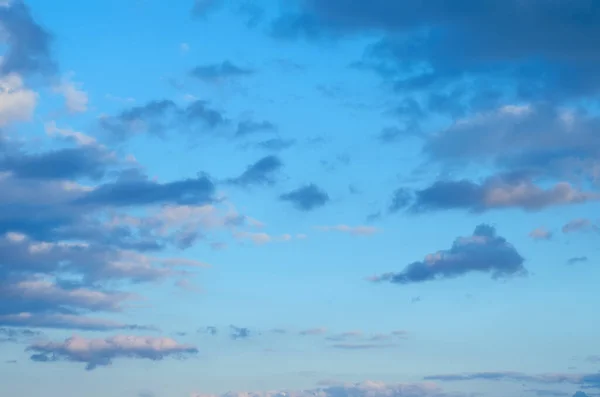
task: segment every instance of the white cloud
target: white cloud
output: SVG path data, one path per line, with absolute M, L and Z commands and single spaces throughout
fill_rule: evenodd
M 31 90 L 25 88 L 21 77 L 16 74 L 10 74 L 0 79 L 0 128 L 16 121 L 29 121 L 32 117 L 38 101 L 38 94 Z
M 87 111 L 89 99 L 87 93 L 81 89 L 81 84 L 70 81 L 67 77 L 60 84 L 54 87 L 54 91 L 60 94 L 64 97 L 66 106 L 70 113 L 81 113 Z

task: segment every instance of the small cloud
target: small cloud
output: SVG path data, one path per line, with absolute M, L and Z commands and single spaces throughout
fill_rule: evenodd
M 357 226 L 339 225 L 334 226 L 317 226 L 316 229 L 324 232 L 328 232 L 332 231 L 344 233 L 353 235 L 358 236 L 367 236 L 372 235 L 380 231 L 378 228 L 370 226 Z
M 246 339 L 250 337 L 251 333 L 249 329 L 244 327 L 239 327 L 232 325 L 230 327 L 230 337 L 235 340 L 240 339 Z
M 305 336 L 322 335 L 327 333 L 327 328 L 313 328 L 309 329 L 303 330 L 299 332 L 299 335 Z
M 574 265 L 579 263 L 583 263 L 588 261 L 588 257 L 586 256 L 579 256 L 577 257 L 573 257 L 567 260 L 567 264 L 570 265 Z
M 552 232 L 543 227 L 539 228 L 537 228 L 533 230 L 529 233 L 529 237 L 536 241 L 543 240 L 549 240 L 552 238 L 553 234 Z
M 82 113 L 87 111 L 89 99 L 87 93 L 82 89 L 82 85 L 71 81 L 66 77 L 60 84 L 54 87 L 54 91 L 64 97 L 67 110 L 72 113 Z
M 309 184 L 287 193 L 280 196 L 280 200 L 290 202 L 298 210 L 308 212 L 323 206 L 330 201 L 328 194 L 320 188 L 314 184 Z
M 253 70 L 240 67 L 228 61 L 224 61 L 219 64 L 210 64 L 197 66 L 190 71 L 190 74 L 194 77 L 202 81 L 212 83 L 217 83 L 227 79 L 246 76 L 253 74 Z
M 590 219 L 582 218 L 577 218 L 579 219 L 574 219 L 570 221 L 562 227 L 562 232 L 566 234 L 578 232 L 588 233 L 589 232 L 600 232 L 600 227 L 592 222 Z
M 182 53 L 186 53 L 189 52 L 190 48 L 190 45 L 187 43 L 181 43 L 179 46 L 179 48 Z

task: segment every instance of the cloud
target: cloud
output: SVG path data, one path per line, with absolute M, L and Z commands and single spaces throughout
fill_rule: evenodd
M 238 186 L 247 187 L 258 185 L 264 185 L 268 186 L 276 184 L 275 175 L 283 166 L 282 161 L 276 156 L 270 155 L 263 158 L 252 164 L 239 176 L 228 181 Z
M 312 329 L 308 329 L 300 331 L 299 334 L 303 336 L 322 335 L 327 333 L 327 329 L 325 328 L 310 328 Z
M 47 74 L 56 72 L 56 66 L 52 58 L 51 49 L 52 36 L 34 20 L 27 5 L 21 0 L 13 0 L 6 6 L 0 7 L 0 25 L 2 29 L 0 40 L 8 46 L 0 64 L 0 71 L 5 75 L 13 73 L 28 75 L 38 73 Z
M 158 361 L 170 356 L 181 357 L 198 354 L 197 348 L 191 345 L 180 344 L 169 338 L 160 338 L 118 335 L 104 339 L 88 339 L 78 336 L 74 336 L 62 342 L 40 342 L 30 345 L 27 350 L 33 353 L 30 359 L 40 362 L 69 361 L 86 363 L 86 370 L 93 370 L 100 366 L 110 366 L 114 359 L 126 358 L 145 359 Z
M 529 233 L 529 237 L 533 239 L 534 240 L 548 240 L 552 239 L 553 233 L 542 226 L 541 228 L 537 228 L 533 230 Z
M 316 229 L 325 232 L 329 232 L 333 231 L 338 232 L 345 233 L 358 236 L 365 236 L 372 235 L 380 231 L 379 229 L 371 226 L 358 226 L 338 225 L 333 226 L 317 226 Z
M 197 66 L 190 71 L 190 75 L 202 81 L 212 83 L 217 83 L 229 79 L 246 76 L 253 74 L 253 70 L 240 67 L 228 61 L 223 61 L 222 63 Z
M 192 16 L 203 18 L 216 11 L 225 4 L 224 0 L 194 0 L 194 4 L 192 10 Z
M 38 102 L 38 94 L 33 91 L 25 88 L 21 76 L 14 74 L 10 74 L 0 77 L 0 127 L 4 127 L 14 122 L 21 121 L 31 121 Z M 0 14 L 2 11 L 2 7 L 0 7 Z
M 238 339 L 246 339 L 250 337 L 252 333 L 251 332 L 248 328 L 231 325 L 230 328 L 230 335 L 231 339 L 237 340 Z
M 408 189 L 403 188 L 399 188 L 393 193 L 391 202 L 388 208 L 388 213 L 396 213 L 405 208 L 409 205 L 412 199 L 413 199 L 412 194 Z
M 5 342 L 19 343 L 25 341 L 29 340 L 36 337 L 40 337 L 42 334 L 39 332 L 28 329 L 24 329 L 8 328 L 0 327 L 0 343 Z
M 403 271 L 396 273 L 389 273 L 372 279 L 378 282 L 384 281 L 399 284 L 408 284 L 459 277 L 473 272 L 490 273 L 493 279 L 506 278 L 512 276 L 525 275 L 527 272 L 523 265 L 524 259 L 513 246 L 502 237 L 497 235 L 495 228 L 489 225 L 481 224 L 475 228 L 472 236 L 457 238 L 450 249 L 440 251 L 427 255 L 423 261 L 410 263 Z
M 54 87 L 54 91 L 60 94 L 64 97 L 67 110 L 72 113 L 79 113 L 86 112 L 88 108 L 88 104 L 89 100 L 87 93 L 81 89 L 81 85 L 73 82 L 65 78 L 61 83 Z
M 589 260 L 587 256 L 579 256 L 577 257 L 573 257 L 567 260 L 567 264 L 570 265 L 574 265 L 578 263 L 581 263 L 586 262 Z
M 274 138 L 258 142 L 252 145 L 253 146 L 259 149 L 276 152 L 284 150 L 289 148 L 295 145 L 296 141 L 292 139 L 287 140 L 280 138 Z
M 578 232 L 600 232 L 600 226 L 593 223 L 590 219 L 582 218 L 577 218 L 579 219 L 574 219 L 565 224 L 562 228 L 562 232 L 566 234 Z
M 329 195 L 315 184 L 309 184 L 287 193 L 280 196 L 280 200 L 290 202 L 297 210 L 304 211 L 311 211 L 327 204 L 330 200 Z
M 476 213 L 497 209 L 517 208 L 526 211 L 538 211 L 551 206 L 571 205 L 600 200 L 600 193 L 580 191 L 568 182 L 562 182 L 546 187 L 535 184 L 528 175 L 510 174 L 501 174 L 487 178 L 479 183 L 464 179 L 463 180 L 437 181 L 430 186 L 415 193 L 416 198 L 410 210 L 414 212 L 425 212 L 439 210 L 461 209 Z
M 125 109 L 115 116 L 104 116 L 99 119 L 100 128 L 107 133 L 109 138 L 119 141 L 128 139 L 136 135 L 145 133 L 162 137 L 168 132 L 173 131 L 192 133 L 210 131 L 226 126 L 229 122 L 221 112 L 210 107 L 207 102 L 200 100 L 194 100 L 183 107 L 170 100 L 153 100 L 143 105 L 135 106 Z
M 343 384 L 331 383 L 324 387 L 316 389 L 298 390 L 279 390 L 264 392 L 229 392 L 221 395 L 211 394 L 193 393 L 191 397 L 240 397 L 244 396 L 265 397 L 282 397 L 286 396 L 305 397 L 317 396 L 324 397 L 347 397 L 351 396 L 358 397 L 441 397 L 447 394 L 440 388 L 436 385 L 431 383 L 419 383 L 389 384 L 377 381 L 366 381 L 359 383 L 349 383 Z
M 578 181 L 583 180 L 598 180 L 600 141 L 595 132 L 600 126 L 600 120 L 596 115 L 543 103 L 516 105 L 505 105 L 483 113 L 476 113 L 466 118 L 460 119 L 447 128 L 429 136 L 425 142 L 424 153 L 434 162 L 453 165 L 473 163 L 474 164 L 493 165 L 509 171 L 525 172 L 547 176 L 552 178 Z
M 259 122 L 248 120 L 239 123 L 237 128 L 236 135 L 238 137 L 243 137 L 263 132 L 273 132 L 277 130 L 277 127 L 272 123 L 268 121 L 263 121 Z
M 558 373 L 528 374 L 520 372 L 480 372 L 456 374 L 431 375 L 424 378 L 425 380 L 450 382 L 461 381 L 476 381 L 480 380 L 489 381 L 529 382 L 544 384 L 569 384 L 580 385 L 584 387 L 596 388 L 600 388 L 600 375 L 596 373 L 590 374 L 568 374 Z
M 378 349 L 394 347 L 394 344 L 386 344 L 364 343 L 337 343 L 330 346 L 336 349 L 349 350 L 365 350 Z
M 148 180 L 145 176 L 137 174 L 130 178 L 123 178 L 115 182 L 103 184 L 84 194 L 75 201 L 79 205 L 105 205 L 117 207 L 138 206 L 156 204 L 167 204 L 171 203 L 183 205 L 190 205 L 207 204 L 215 201 L 214 195 L 215 191 L 215 185 L 205 173 L 198 176 L 198 177 L 164 183 L 160 183 Z
M 494 0 L 475 6 L 471 0 L 458 0 L 451 3 L 436 0 L 417 8 L 408 2 L 391 2 L 383 0 L 358 4 L 351 0 L 336 0 L 324 2 L 316 0 L 298 0 L 292 2 L 272 24 L 272 33 L 280 38 L 295 39 L 304 37 L 313 40 L 332 38 L 381 35 L 381 39 L 367 50 L 362 64 L 379 73 L 398 91 L 433 91 L 442 92 L 464 87 L 470 88 L 469 97 L 483 97 L 503 81 L 511 81 L 511 87 L 500 90 L 501 94 L 515 98 L 574 98 L 591 97 L 598 93 L 600 86 L 600 74 L 594 66 L 598 61 L 595 38 L 600 34 L 600 14 L 585 1 L 559 2 L 534 1 L 524 3 L 518 0 Z M 542 36 L 538 32 L 549 32 Z

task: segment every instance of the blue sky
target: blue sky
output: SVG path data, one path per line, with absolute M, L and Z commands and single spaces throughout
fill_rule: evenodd
M 460 396 L 600 396 L 597 302 L 600 182 L 600 69 L 600 10 L 595 1 L 444 1 L 334 0 L 184 0 L 167 3 L 156 0 L 55 1 L 11 0 L 0 5 L 0 270 L 0 394 L 59 397 L 74 395 L 152 397 L 203 396 L 441 397 Z

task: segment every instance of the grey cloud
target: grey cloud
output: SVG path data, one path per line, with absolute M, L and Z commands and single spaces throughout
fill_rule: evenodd
M 255 27 L 264 19 L 265 9 L 258 4 L 254 2 L 249 0 L 250 1 L 245 1 L 239 5 L 236 11 L 237 14 L 245 18 L 247 27 L 251 28 Z
M 199 132 L 210 131 L 227 125 L 229 121 L 221 112 L 212 108 L 206 101 L 198 100 L 191 102 L 185 106 L 181 106 L 170 100 L 154 100 L 142 105 L 129 108 L 124 110 L 115 116 L 106 116 L 101 118 L 99 124 L 101 129 L 107 133 L 109 138 L 119 141 L 125 140 L 137 134 L 146 133 L 162 137 L 168 132 L 174 130 L 190 134 Z
M 530 382 L 544 384 L 570 384 L 579 385 L 585 388 L 600 388 L 600 375 L 596 373 L 592 374 L 570 374 L 556 373 L 534 374 L 528 374 L 520 372 L 513 372 L 508 371 L 504 372 L 481 372 L 457 374 L 432 375 L 424 378 L 426 380 L 451 382 L 458 381 L 475 381 L 479 380 L 494 381 Z
M 442 279 L 448 279 L 463 276 L 469 273 L 478 272 L 491 274 L 492 278 L 497 279 L 528 274 L 523 265 L 524 259 L 518 252 L 513 245 L 507 242 L 505 238 L 498 236 L 494 227 L 483 224 L 476 227 L 472 236 L 457 238 L 450 249 L 440 251 L 427 255 L 423 261 L 414 262 L 410 264 L 402 271 L 398 273 L 389 273 L 372 279 L 373 281 L 406 284 L 418 283 Z
M 297 210 L 304 211 L 311 211 L 327 204 L 330 200 L 329 195 L 315 184 L 309 184 L 287 193 L 280 196 L 280 200 L 290 202 Z
M 410 204 L 413 198 L 412 193 L 407 189 L 403 188 L 399 188 L 393 193 L 391 202 L 388 208 L 388 212 L 392 213 L 396 213 L 405 208 Z
M 312 329 L 308 329 L 300 331 L 299 334 L 304 336 L 313 335 L 322 335 L 327 333 L 327 329 L 325 328 L 310 328 Z
M 502 174 L 490 177 L 479 183 L 466 180 L 436 182 L 429 187 L 416 192 L 416 200 L 410 209 L 414 212 L 423 212 L 439 210 L 461 209 L 477 213 L 495 209 L 517 208 L 527 211 L 538 211 L 551 206 L 579 204 L 600 199 L 599 193 L 580 191 L 567 182 L 559 182 L 548 188 L 544 188 L 535 184 L 529 176 L 516 174 L 510 175 Z
M 42 335 L 39 331 L 35 331 L 28 329 L 24 329 L 10 328 L 0 327 L 0 343 L 5 342 L 10 342 L 17 343 L 25 341 L 35 337 L 39 337 Z
M 578 181 L 585 180 L 597 181 L 598 158 L 600 154 L 600 139 L 595 132 L 600 128 L 600 118 L 581 111 L 569 111 L 549 104 L 537 103 L 529 106 L 506 106 L 459 120 L 447 128 L 427 137 L 423 152 L 434 162 L 456 166 L 467 163 L 486 165 L 493 165 L 512 172 L 525 172 L 548 176 L 553 178 Z
M 237 77 L 247 76 L 253 74 L 253 70 L 240 67 L 229 61 L 223 61 L 222 63 L 197 66 L 190 71 L 190 75 L 205 82 L 216 82 Z
M 169 203 L 178 204 L 206 204 L 214 201 L 215 185 L 206 174 L 202 174 L 197 177 L 188 179 L 164 183 L 160 183 L 148 180 L 142 176 L 132 179 L 124 179 L 111 183 L 103 184 L 91 191 L 86 193 L 76 200 L 76 204 L 87 205 L 99 205 L 119 207 Z
M 586 256 L 579 256 L 577 257 L 573 257 L 567 260 L 567 264 L 572 265 L 579 263 L 587 262 L 590 259 Z
M 562 228 L 562 232 L 566 234 L 578 232 L 600 232 L 600 226 L 599 226 L 589 219 L 583 218 L 577 218 L 579 219 L 574 219 L 565 224 Z
M 114 155 L 100 148 L 94 147 L 83 147 L 79 148 L 69 148 L 52 151 L 39 154 L 23 154 L 25 153 L 4 154 L 0 153 L 0 171 L 9 171 L 14 175 L 21 178 L 42 179 L 72 179 L 85 177 L 97 180 L 103 177 L 110 166 L 116 163 Z
M 272 123 L 268 121 L 264 121 L 258 122 L 249 120 L 251 121 L 244 121 L 239 123 L 236 132 L 236 136 L 241 137 L 251 135 L 262 132 L 273 132 L 277 130 L 276 126 Z
M 275 152 L 284 150 L 289 148 L 293 146 L 296 142 L 295 140 L 291 139 L 288 140 L 280 138 L 271 138 L 273 139 L 264 140 L 253 145 L 260 149 L 271 151 Z
M 216 11 L 220 8 L 225 4 L 225 0 L 194 0 L 194 4 L 192 10 L 192 15 L 195 17 L 199 17 L 203 18 Z
M 512 95 L 520 98 L 541 97 L 547 98 L 585 96 L 594 96 L 600 89 L 600 74 L 594 66 L 598 62 L 597 39 L 600 35 L 600 12 L 587 0 L 564 2 L 535 1 L 531 2 L 492 0 L 483 4 L 472 0 L 446 1 L 432 1 L 418 8 L 409 2 L 333 0 L 325 2 L 316 0 L 296 0 L 273 24 L 273 32 L 280 37 L 317 39 L 321 38 L 379 34 L 384 37 L 365 54 L 365 62 L 377 69 L 385 71 L 385 77 L 394 82 L 398 89 L 449 89 L 466 80 L 479 82 L 476 91 L 482 92 L 493 82 L 511 79 L 515 82 Z
M 7 6 L 0 7 L 0 22 L 3 32 L 0 38 L 8 47 L 0 65 L 0 69 L 3 74 L 16 73 L 26 75 L 40 72 L 44 74 L 56 72 L 56 65 L 52 57 L 51 49 L 52 37 L 40 24 L 33 19 L 29 7 L 21 0 L 14 0 Z
M 27 350 L 33 353 L 30 359 L 40 362 L 67 361 L 86 363 L 86 370 L 93 370 L 100 366 L 110 366 L 114 359 L 126 358 L 145 359 L 156 361 L 169 357 L 185 357 L 199 353 L 198 349 L 192 345 L 179 344 L 175 340 L 168 338 L 140 337 L 120 335 L 104 339 L 90 339 L 74 336 L 62 342 L 41 342 L 30 345 Z
M 250 337 L 252 333 L 251 332 L 248 328 L 231 325 L 230 328 L 230 337 L 235 340 L 240 339 L 246 339 Z
M 275 184 L 275 175 L 283 166 L 283 164 L 279 158 L 275 156 L 266 156 L 255 163 L 247 167 L 247 169 L 239 176 L 229 181 L 229 182 L 239 186 L 248 187 L 256 185 L 265 185 L 269 186 Z

